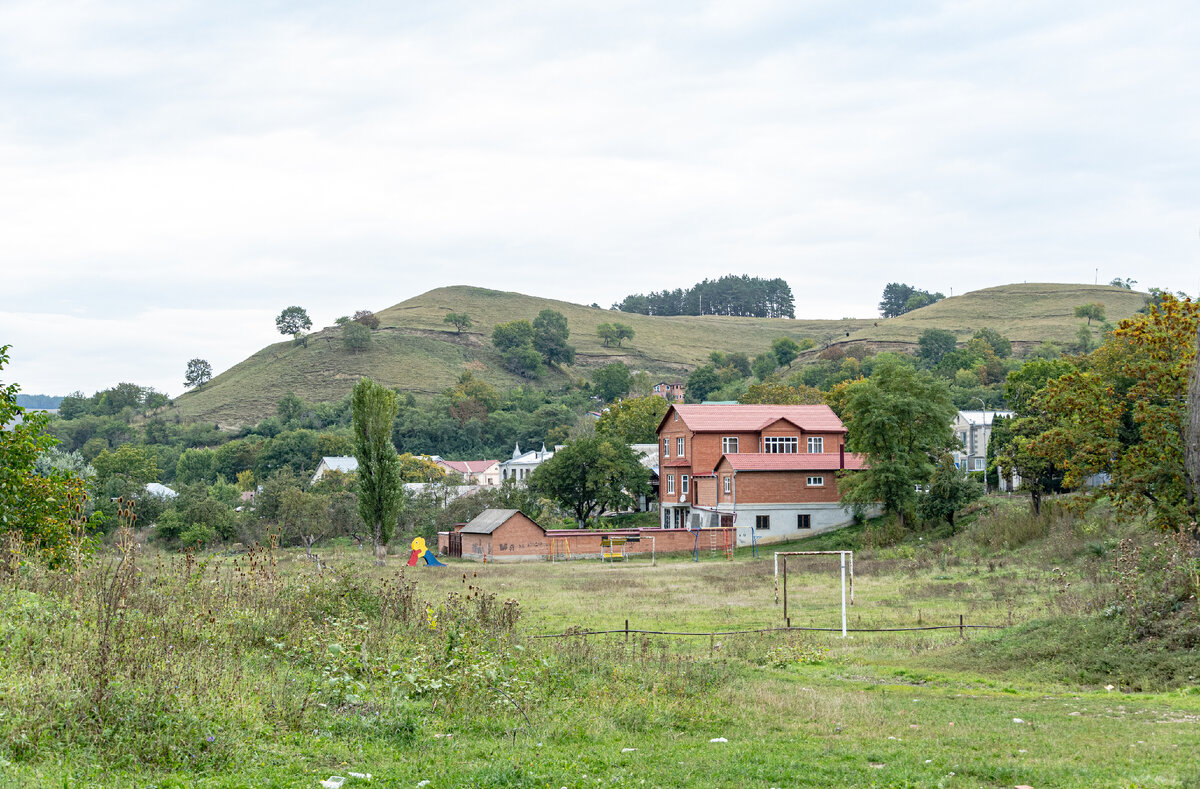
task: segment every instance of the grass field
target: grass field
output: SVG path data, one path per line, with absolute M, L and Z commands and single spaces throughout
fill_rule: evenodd
M 439 288 L 377 312 L 381 322 L 368 350 L 354 355 L 343 348 L 338 327 L 317 330 L 303 347 L 287 342 L 270 345 L 212 380 L 200 390 L 180 396 L 167 416 L 214 421 L 227 427 L 251 423 L 274 413 L 278 400 L 291 391 L 310 403 L 337 400 L 346 395 L 360 376 L 368 376 L 388 386 L 425 396 L 445 390 L 467 369 L 501 389 L 524 382 L 504 369 L 489 340 L 494 325 L 521 318 L 532 320 L 543 309 L 556 309 L 567 317 L 571 331 L 570 342 L 577 347 L 576 365 L 567 372 L 551 371 L 537 385 L 552 388 L 567 383 L 568 377 L 585 378 L 594 370 L 616 360 L 664 379 L 682 380 L 714 350 L 760 355 L 779 336 L 813 340 L 819 349 L 831 343 L 867 342 L 881 349 L 912 349 L 922 331 L 930 327 L 952 330 L 964 341 L 978 328 L 995 328 L 1018 343 L 1038 344 L 1045 340 L 1072 342 L 1080 320 L 1073 318 L 1074 307 L 1087 302 L 1105 303 L 1109 320 L 1117 321 L 1140 309 L 1145 295 L 1104 285 L 1009 285 L 969 293 L 893 319 L 798 320 L 701 316 L 659 317 L 623 313 L 518 294 L 465 286 Z M 614 321 L 626 323 L 635 330 L 635 337 L 618 347 L 604 347 L 594 332 L 597 324 Z M 447 312 L 466 312 L 475 324 L 461 335 L 442 321 Z
M 324 572 L 290 550 L 238 556 L 108 558 L 72 581 L 36 569 L 4 582 L 0 592 L 0 776 L 15 786 L 313 786 L 333 774 L 372 773 L 372 783 L 348 777 L 346 786 L 511 787 L 1084 786 L 1193 786 L 1200 776 L 1194 757 L 1200 731 L 1200 661 L 1194 653 L 1128 643 L 1118 620 L 1099 613 L 1111 593 L 1109 544 L 1123 534 L 1089 522 L 1046 521 L 1016 547 L 991 547 L 1006 523 L 981 519 L 957 537 L 871 549 L 871 527 L 809 541 L 803 547 L 854 544 L 858 549 L 852 627 L 956 623 L 1005 624 L 1002 630 L 886 633 L 784 633 L 683 637 L 620 634 L 538 639 L 571 628 L 673 630 L 742 630 L 780 625 L 770 551 L 723 560 L 670 557 L 613 565 L 598 562 L 374 569 L 364 551 L 329 550 Z M 824 558 L 788 562 L 792 623 L 836 626 L 839 615 L 836 567 Z

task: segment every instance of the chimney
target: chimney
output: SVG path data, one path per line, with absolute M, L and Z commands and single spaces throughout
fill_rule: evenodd
M 845 447 L 843 443 L 839 443 L 839 469 L 845 469 Z

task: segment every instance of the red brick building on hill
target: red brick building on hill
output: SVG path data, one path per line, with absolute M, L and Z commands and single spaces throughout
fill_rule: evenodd
M 737 526 L 739 544 L 750 544 L 752 533 L 760 542 L 783 541 L 845 525 L 852 520 L 852 511 L 842 505 L 838 492 L 838 471 L 862 469 L 863 457 L 844 450 L 846 428 L 832 410 L 826 405 L 690 405 L 672 404 L 659 426 L 661 524 L 665 528 Z

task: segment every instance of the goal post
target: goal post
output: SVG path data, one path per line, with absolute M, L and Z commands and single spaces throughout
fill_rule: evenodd
M 774 552 L 775 603 L 779 605 L 780 569 L 780 557 L 783 557 L 783 613 L 785 622 L 790 628 L 790 621 L 788 617 L 787 588 L 787 556 L 840 556 L 841 618 L 842 638 L 847 636 L 847 567 L 849 571 L 849 604 L 853 606 L 854 583 L 853 551 L 842 550 L 840 551 L 796 551 Z

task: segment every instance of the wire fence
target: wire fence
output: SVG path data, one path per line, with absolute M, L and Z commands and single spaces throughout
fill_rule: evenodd
M 939 625 L 929 625 L 909 627 L 853 628 L 790 626 L 704 632 L 648 630 L 630 628 L 627 619 L 624 629 L 597 630 L 583 629 L 570 629 L 562 633 L 536 634 L 528 637 L 535 639 L 569 638 L 611 634 L 624 635 L 654 635 L 687 637 L 691 636 L 710 637 L 797 631 L 817 632 L 854 633 L 907 632 L 942 630 L 959 630 L 962 636 L 966 630 L 977 629 L 1006 629 L 1004 625 L 968 624 L 960 618 L 959 624 Z

